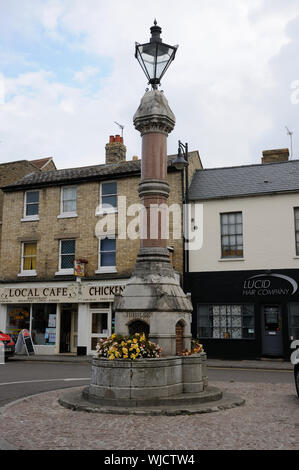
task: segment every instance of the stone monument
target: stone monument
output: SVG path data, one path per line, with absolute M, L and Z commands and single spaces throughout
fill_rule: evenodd
M 169 186 L 167 180 L 167 136 L 174 129 L 175 117 L 170 108 L 163 92 L 156 90 L 160 77 L 155 77 L 150 79 L 153 89 L 145 93 L 133 119 L 135 127 L 142 135 L 141 181 L 139 185 L 139 196 L 143 208 L 140 224 L 140 248 L 133 273 L 123 293 L 115 300 L 115 332 L 119 335 L 128 335 L 133 332 L 146 333 L 149 339 L 162 347 L 162 356 L 158 358 L 138 359 L 120 359 L 94 358 L 92 362 L 92 376 L 90 385 L 83 392 L 80 406 L 73 401 L 61 400 L 66 406 L 90 410 L 91 404 L 99 411 L 108 412 L 135 413 L 142 408 L 143 412 L 170 414 L 186 410 L 188 406 L 199 406 L 206 402 L 221 400 L 222 392 L 214 387 L 209 387 L 206 372 L 206 353 L 200 353 L 189 356 L 178 355 L 185 349 L 190 349 L 191 341 L 191 320 L 192 304 L 182 289 L 178 278 L 170 262 L 167 247 L 168 241 L 159 222 L 154 209 L 161 208 L 162 218 L 167 215 L 165 210 L 169 193 Z M 155 24 L 151 29 L 152 33 L 151 43 L 140 46 L 149 54 L 150 46 L 154 46 L 155 61 L 159 58 L 159 47 L 175 49 L 163 44 L 160 38 L 161 28 Z

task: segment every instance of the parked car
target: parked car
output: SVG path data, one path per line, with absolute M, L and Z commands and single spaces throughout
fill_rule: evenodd
M 290 344 L 291 349 L 295 349 L 291 356 L 291 361 L 294 366 L 294 376 L 296 389 L 298 397 L 299 399 L 299 346 L 299 340 L 295 340 Z
M 9 357 L 14 355 L 15 349 L 15 344 L 13 340 L 12 340 L 10 336 L 0 331 L 0 340 L 4 345 L 5 359 L 7 359 Z
M 299 399 L 299 359 L 297 364 L 295 364 L 294 369 L 295 384 L 297 392 L 298 397 Z

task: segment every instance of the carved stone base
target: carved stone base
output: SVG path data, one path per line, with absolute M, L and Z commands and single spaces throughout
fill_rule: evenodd
M 171 265 L 167 251 L 161 248 L 142 248 L 139 253 L 133 274 L 123 293 L 115 299 L 115 322 L 117 334 L 128 335 L 131 323 L 143 321 L 149 329 L 149 339 L 161 346 L 163 356 L 176 355 L 176 326 L 179 322 L 183 329 L 183 349 L 190 349 L 191 343 L 191 320 L 192 304 L 180 286 L 178 278 Z

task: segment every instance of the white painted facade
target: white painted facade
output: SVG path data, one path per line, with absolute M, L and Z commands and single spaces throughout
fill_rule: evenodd
M 203 241 L 202 248 L 189 252 L 189 272 L 202 272 L 283 269 L 299 269 L 299 258 L 296 254 L 294 208 L 299 206 L 299 193 L 283 193 L 271 195 L 222 199 L 202 201 L 195 203 L 203 205 L 203 221 L 194 220 L 191 224 L 192 228 L 197 225 L 198 229 L 193 233 L 200 237 L 200 231 L 203 231 Z M 221 258 L 221 234 L 220 213 L 242 212 L 243 218 L 243 258 Z

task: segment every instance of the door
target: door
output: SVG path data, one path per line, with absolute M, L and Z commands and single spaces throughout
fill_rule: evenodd
M 72 313 L 70 309 L 61 309 L 60 322 L 60 353 L 67 353 L 71 352 L 71 333 L 72 317 Z
M 78 323 L 78 308 L 77 304 L 67 304 L 61 305 L 60 316 L 60 353 L 76 353 L 77 349 Z
M 90 344 L 88 353 L 95 352 L 97 343 L 101 339 L 108 338 L 111 334 L 111 310 L 90 310 Z
M 282 327 L 282 323 L 281 310 L 280 305 L 263 305 L 261 308 L 261 316 L 262 326 L 261 330 L 262 334 L 262 354 L 272 356 L 276 356 L 278 357 L 283 356 L 283 344 Z

